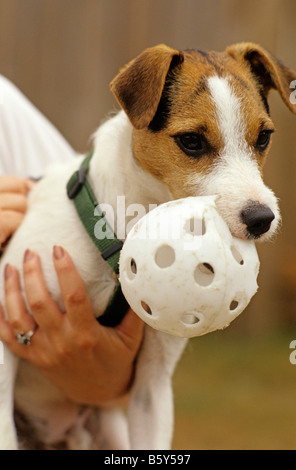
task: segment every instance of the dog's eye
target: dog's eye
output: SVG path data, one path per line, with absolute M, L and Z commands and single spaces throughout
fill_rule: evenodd
M 266 149 L 269 143 L 271 135 L 273 131 L 271 130 L 265 130 L 260 132 L 256 143 L 256 148 L 260 151 L 262 151 Z
M 178 145 L 181 149 L 183 151 L 189 156 L 194 157 L 198 157 L 202 155 L 206 152 L 207 148 L 207 142 L 205 138 L 201 135 L 196 133 L 186 133 L 175 136 L 175 140 Z

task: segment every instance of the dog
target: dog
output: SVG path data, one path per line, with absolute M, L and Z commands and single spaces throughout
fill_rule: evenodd
M 276 89 L 289 110 L 296 114 L 296 105 L 290 101 L 290 83 L 296 79 L 296 74 L 258 45 L 251 43 L 240 43 L 228 47 L 224 52 L 205 52 L 197 50 L 179 51 L 165 45 L 159 45 L 147 49 L 123 68 L 111 83 L 111 88 L 122 109 L 100 126 L 94 137 L 94 152 L 89 171 L 89 180 L 98 201 L 110 204 L 116 213 L 116 198 L 124 194 L 127 204 L 140 203 L 148 210 L 150 205 L 191 196 L 218 195 L 216 206 L 235 237 L 264 241 L 276 233 L 280 220 L 277 198 L 263 182 L 262 170 L 275 128 L 271 119 L 267 99 L 270 89 Z M 186 344 L 186 339 L 171 336 L 146 326 L 142 345 L 137 359 L 134 381 L 130 392 L 127 417 L 119 410 L 90 409 L 81 416 L 81 407 L 72 403 L 69 422 L 59 419 L 64 396 L 30 364 L 15 357 L 5 348 L 5 360 L 0 369 L 0 449 L 35 448 L 19 442 L 13 417 L 14 401 L 27 426 L 27 432 L 47 449 L 57 448 L 60 441 L 66 449 L 170 449 L 173 431 L 173 403 L 171 377 Z M 25 220 L 8 245 L 1 261 L 1 277 L 7 262 L 20 269 L 25 249 L 30 248 L 40 255 L 47 286 L 61 309 L 63 305 L 51 259 L 52 246 L 59 243 L 68 250 L 84 279 L 96 316 L 103 314 L 114 288 L 112 272 L 90 241 L 65 190 L 67 182 L 83 156 L 51 171 L 35 186 L 29 197 L 29 207 Z M 2 285 L 1 302 L 5 303 Z

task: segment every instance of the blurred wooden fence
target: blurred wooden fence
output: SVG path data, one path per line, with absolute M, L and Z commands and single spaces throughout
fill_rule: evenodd
M 107 113 L 117 107 L 115 100 L 109 90 L 109 83 L 120 67 L 147 47 L 162 42 L 180 49 L 190 48 L 222 50 L 231 43 L 247 40 L 259 43 L 274 53 L 292 68 L 296 69 L 295 43 L 296 33 L 295 23 L 296 13 L 296 0 L 181 0 L 0 0 L 0 72 L 12 80 L 60 130 L 77 151 L 88 150 L 90 136 Z M 296 316 L 296 290 L 295 191 L 296 117 L 291 116 L 274 92 L 271 101 L 272 114 L 277 128 L 272 151 L 266 167 L 266 180 L 279 196 L 283 215 L 283 226 L 280 236 L 271 244 L 258 247 L 262 266 L 259 279 L 260 289 L 247 311 L 236 322 L 236 328 L 252 332 L 294 324 Z

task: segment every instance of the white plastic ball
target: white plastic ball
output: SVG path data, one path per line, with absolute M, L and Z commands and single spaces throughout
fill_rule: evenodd
M 226 224 L 216 209 L 214 196 L 186 198 L 162 204 L 140 219 L 129 232 L 121 252 L 120 261 L 120 280 L 123 293 L 133 310 L 150 326 L 163 332 L 182 337 L 194 337 L 227 327 L 245 308 L 257 290 L 257 278 L 259 270 L 259 262 L 255 245 L 252 241 L 241 240 L 232 236 Z

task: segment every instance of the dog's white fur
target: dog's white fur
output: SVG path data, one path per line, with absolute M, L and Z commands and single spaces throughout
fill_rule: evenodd
M 170 449 L 173 427 L 173 405 L 171 379 L 175 366 L 186 344 L 186 340 L 155 331 L 147 326 L 145 330 L 144 340 L 138 357 L 134 383 L 130 395 L 127 422 L 119 410 L 86 409 L 81 414 L 81 408 L 67 400 L 60 391 L 27 362 L 15 358 L 6 347 L 0 377 L 0 449 L 12 449 L 18 447 L 13 418 L 14 380 L 16 376 L 15 397 L 16 404 L 34 425 L 40 438 L 49 447 L 60 440 L 66 440 L 70 448 L 99 448 Z M 68 250 L 84 280 L 96 315 L 100 315 L 104 310 L 114 286 L 111 268 L 104 262 L 88 237 L 78 218 L 72 201 L 67 198 L 65 189 L 68 179 L 78 167 L 82 157 L 60 168 L 52 169 L 44 179 L 36 185 L 29 197 L 29 208 L 25 221 L 13 238 L 1 261 L 0 275 L 3 280 L 4 265 L 9 262 L 21 270 L 24 251 L 28 247 L 40 255 L 46 282 L 54 299 L 64 308 L 51 258 L 53 245 L 60 244 Z M 256 194 L 259 202 L 269 205 L 276 216 L 268 233 L 274 232 L 279 220 L 276 197 L 264 184 L 255 160 L 246 145 L 244 137 L 247 124 L 244 120 L 240 98 L 234 94 L 230 81 L 214 76 L 207 81 L 211 92 L 210 98 L 215 103 L 217 124 L 223 137 L 224 149 L 219 159 L 207 174 L 188 176 L 187 184 L 194 188 L 195 195 L 216 194 L 220 196 L 218 204 L 230 227 L 239 235 L 243 234 L 242 224 L 238 217 L 244 204 Z M 132 127 L 126 114 L 122 111 L 100 126 L 94 140 L 94 155 L 91 162 L 89 178 L 98 201 L 111 204 L 116 211 L 116 199 L 118 195 L 126 197 L 126 205 L 139 202 L 147 207 L 153 203 L 158 204 L 170 200 L 172 196 L 166 186 L 141 168 L 133 156 L 132 145 Z M 2 285 L 1 300 L 5 296 Z
M 170 380 L 175 365 L 185 345 L 185 340 L 159 333 L 147 327 L 144 343 L 139 358 L 128 414 L 130 441 L 122 424 L 122 414 L 118 411 L 100 411 L 101 416 L 93 437 L 83 430 L 83 421 L 80 416 L 80 407 L 70 403 L 63 395 L 30 364 L 21 360 L 18 369 L 15 392 L 16 404 L 37 426 L 39 436 L 47 445 L 67 439 L 71 448 L 92 448 L 98 444 L 106 448 L 135 448 L 162 449 L 169 448 L 171 439 L 173 408 Z M 62 168 L 52 169 L 48 174 L 33 190 L 29 197 L 29 207 L 26 220 L 15 235 L 1 262 L 1 277 L 7 261 L 21 269 L 24 247 L 29 247 L 40 255 L 47 286 L 55 299 L 63 309 L 56 276 L 51 261 L 52 247 L 58 240 L 69 252 L 83 276 L 97 316 L 104 311 L 114 286 L 112 273 L 88 237 L 77 215 L 72 201 L 68 200 L 65 191 L 67 181 L 78 167 L 80 159 L 76 159 Z M 161 203 L 171 198 L 167 188 L 142 170 L 133 158 L 131 146 L 132 127 L 124 113 L 120 113 L 101 126 L 95 137 L 95 153 L 90 165 L 90 179 L 98 200 L 111 204 L 116 210 L 116 195 L 126 195 L 126 205 L 139 201 L 148 207 L 150 202 Z M 5 347 L 4 368 L 0 376 L 0 448 L 9 449 L 18 447 L 13 422 L 13 383 L 19 361 Z M 151 350 L 158 358 L 151 371 Z M 162 409 L 160 414 L 156 401 L 161 403 Z M 84 413 L 85 419 L 90 420 L 89 413 Z

